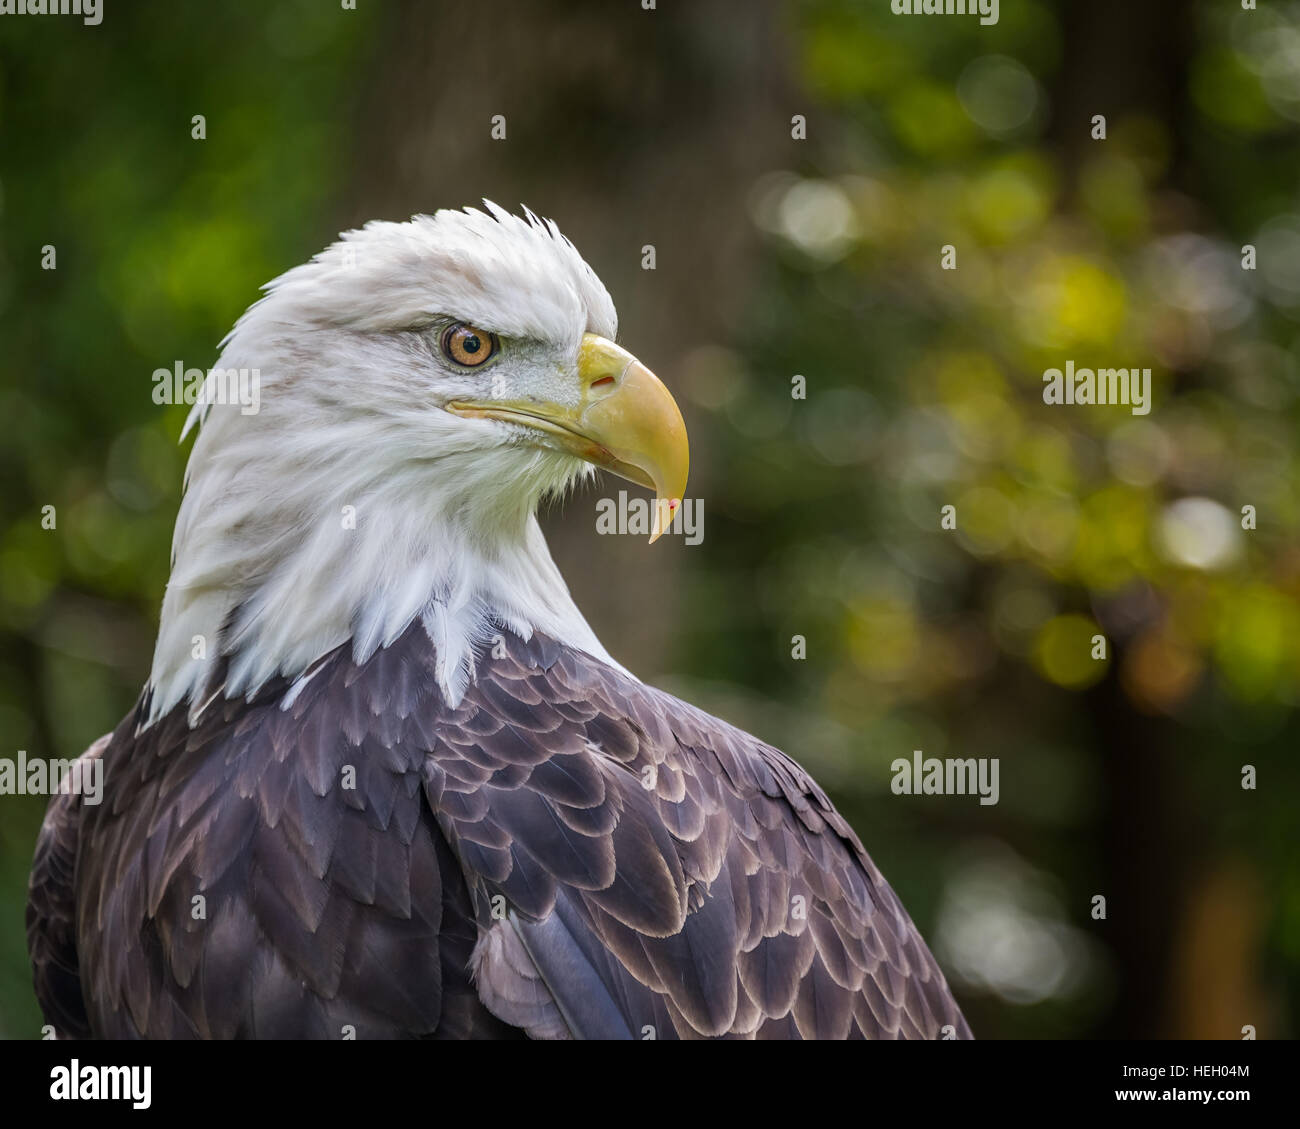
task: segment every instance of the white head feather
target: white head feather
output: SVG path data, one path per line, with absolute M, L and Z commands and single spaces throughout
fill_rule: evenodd
M 531 384 L 562 404 L 577 400 L 577 348 L 585 331 L 615 338 L 616 312 L 603 284 L 552 222 L 514 217 L 488 202 L 487 210 L 443 211 L 405 223 L 371 222 L 268 285 L 224 341 L 216 368 L 260 370 L 260 411 L 244 415 L 238 404 L 197 404 L 185 429 L 202 422 L 187 470 L 151 677 L 153 719 L 188 699 L 192 718 L 211 695 L 248 695 L 276 675 L 299 680 L 316 659 L 350 639 L 355 660 L 363 661 L 421 617 L 437 649 L 441 688 L 455 702 L 473 675 L 475 652 L 488 646 L 500 623 L 528 638 L 534 629 L 611 662 L 571 599 L 533 516 L 540 498 L 563 490 L 591 468 L 575 458 L 526 443 L 519 431 L 495 421 L 464 419 L 441 408 L 487 375 L 454 371 L 436 347 L 442 325 L 462 321 L 511 339 L 490 379 Z

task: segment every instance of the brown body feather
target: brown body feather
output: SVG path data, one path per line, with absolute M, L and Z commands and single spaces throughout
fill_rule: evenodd
M 896 897 L 817 784 L 783 753 L 601 662 L 536 635 L 529 643 L 506 634 L 504 658 L 483 657 L 477 679 L 455 708 L 437 690 L 434 648 L 419 622 L 360 666 L 345 647 L 325 658 L 289 709 L 280 708 L 286 685 L 267 685 L 251 701 L 216 699 L 191 729 L 184 705 L 137 734 L 146 703 L 85 754 L 105 760 L 105 796 L 96 807 L 69 795 L 54 798 L 38 843 L 27 916 L 37 992 L 48 1020 L 62 1036 L 176 1038 L 357 1037 L 810 1038 L 970 1037 L 939 968 Z

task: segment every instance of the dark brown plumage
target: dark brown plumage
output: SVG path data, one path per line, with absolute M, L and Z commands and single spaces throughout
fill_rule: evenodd
M 85 754 L 105 759 L 105 799 L 96 807 L 67 795 L 53 800 L 36 850 L 27 923 L 37 991 L 46 1016 L 62 1036 L 183 1038 L 358 1036 L 664 1038 L 732 1035 L 766 1038 L 969 1037 L 969 1031 L 926 944 L 852 832 L 813 780 L 781 752 L 593 658 L 540 637 L 503 636 L 505 657 L 482 656 L 477 679 L 454 709 L 436 687 L 433 646 L 419 622 L 359 667 L 344 647 L 326 657 L 289 710 L 280 709 L 285 683 L 267 684 L 252 701 L 215 699 L 192 730 L 183 706 L 137 734 L 147 702 Z

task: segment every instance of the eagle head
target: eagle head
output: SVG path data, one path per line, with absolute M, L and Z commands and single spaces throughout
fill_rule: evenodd
M 249 695 L 275 676 L 299 685 L 318 658 L 348 641 L 360 662 L 421 617 L 438 650 L 442 688 L 455 701 L 473 673 L 475 655 L 501 625 L 526 636 L 537 629 L 608 660 L 552 563 L 534 516 L 538 503 L 600 467 L 656 491 L 654 541 L 683 497 L 689 464 L 685 425 L 671 394 L 647 368 L 614 341 L 618 319 L 605 286 L 555 225 L 528 212 L 521 219 L 487 202 L 485 210 L 442 211 L 404 223 L 372 222 L 272 282 L 224 340 L 217 370 L 247 372 L 259 389 L 255 413 L 239 402 L 215 402 L 213 378 L 185 427 L 200 427 L 188 466 L 150 684 L 152 718 L 187 700 L 193 718 L 215 696 Z

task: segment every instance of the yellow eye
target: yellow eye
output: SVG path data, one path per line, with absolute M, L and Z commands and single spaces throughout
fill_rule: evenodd
M 469 367 L 477 367 L 483 364 L 497 351 L 498 343 L 495 335 L 468 325 L 457 323 L 447 328 L 441 339 L 442 350 L 447 357 L 458 365 Z

